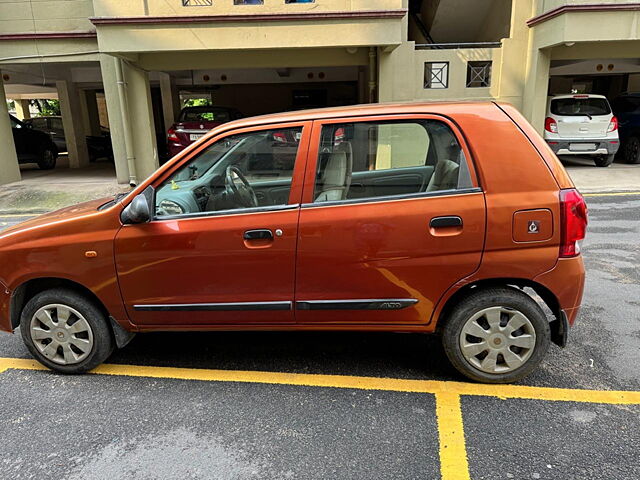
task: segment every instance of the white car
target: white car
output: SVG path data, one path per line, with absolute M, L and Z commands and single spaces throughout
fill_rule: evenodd
M 585 94 L 571 94 L 551 97 L 548 104 L 544 130 L 544 138 L 552 149 L 558 155 L 588 155 L 593 156 L 597 167 L 608 167 L 612 162 L 619 147 L 618 124 L 606 97 L 601 95 Z

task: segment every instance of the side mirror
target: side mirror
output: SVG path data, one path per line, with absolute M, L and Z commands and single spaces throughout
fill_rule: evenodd
M 146 223 L 151 220 L 151 212 L 147 195 L 143 192 L 135 197 L 132 201 L 123 211 L 121 215 L 121 219 L 124 224 L 135 224 Z

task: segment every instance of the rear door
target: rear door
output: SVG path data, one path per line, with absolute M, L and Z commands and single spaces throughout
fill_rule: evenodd
M 304 201 L 300 215 L 296 281 L 296 322 L 304 324 L 428 324 L 435 304 L 449 287 L 478 268 L 481 260 L 485 229 L 485 201 L 471 164 L 469 151 L 456 127 L 448 119 L 428 115 L 416 116 L 412 115 L 329 120 L 314 122 L 305 182 Z

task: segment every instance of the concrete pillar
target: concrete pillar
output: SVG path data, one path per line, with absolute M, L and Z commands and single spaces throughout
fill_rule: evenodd
M 98 136 L 102 135 L 101 134 L 99 114 L 95 90 L 82 90 L 79 97 L 81 106 L 85 135 Z
M 175 122 L 180 112 L 180 101 L 178 88 L 176 86 L 175 81 L 170 74 L 164 72 L 160 72 L 160 85 L 164 122 L 164 131 L 166 132 Z
M 72 168 L 79 168 L 89 164 L 89 158 L 85 133 L 82 123 L 82 111 L 79 97 L 80 93 L 76 86 L 69 80 L 58 80 L 56 83 L 59 99 L 66 144 L 69 157 L 69 166 Z
M 16 100 L 15 101 L 16 115 L 19 119 L 24 120 L 31 118 L 29 106 L 31 101 L 24 99 Z
M 416 84 L 416 76 L 423 75 L 424 69 L 423 64 L 417 64 L 416 59 L 413 42 L 406 42 L 391 51 L 386 51 L 383 49 L 379 49 L 378 56 L 378 102 L 405 101 L 413 100 L 417 98 L 424 98 L 424 93 L 422 90 L 422 81 Z M 416 89 L 421 90 L 418 96 Z M 415 71 L 417 67 L 420 71 Z
M 10 123 L 2 76 L 0 73 L 0 185 L 13 182 L 20 181 L 21 177 L 13 136 Z
M 627 88 L 628 91 L 633 92 L 640 90 L 640 74 L 630 74 L 629 76 Z
M 522 113 L 541 134 L 543 131 L 547 105 L 547 98 L 551 57 L 549 50 L 536 50 L 530 52 L 527 67 L 527 72 L 525 82 Z
M 132 151 L 128 153 L 133 159 L 137 183 L 141 182 L 159 167 L 150 91 L 149 78 L 147 72 L 137 68 L 127 62 L 123 62 L 123 77 L 125 89 L 125 105 L 121 104 L 119 96 L 116 69 L 116 63 L 121 60 L 108 55 L 101 55 L 101 67 L 111 133 L 111 137 L 116 167 L 116 172 L 119 183 L 128 183 L 130 175 L 125 144 L 125 128 L 129 128 L 132 135 Z

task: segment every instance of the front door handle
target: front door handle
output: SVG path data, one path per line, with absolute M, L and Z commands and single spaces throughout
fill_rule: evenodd
M 435 217 L 431 219 L 430 223 L 430 227 L 433 228 L 460 227 L 464 226 L 463 225 L 463 221 L 461 217 L 457 216 L 438 216 L 440 217 Z
M 244 240 L 266 240 L 273 239 L 273 234 L 271 230 L 267 229 L 256 229 L 254 230 L 249 230 L 244 232 Z

